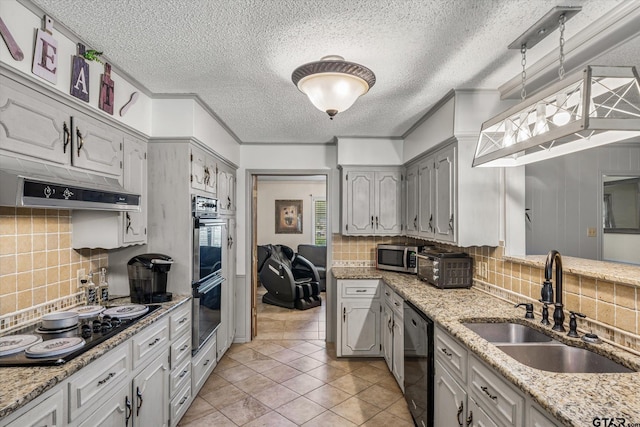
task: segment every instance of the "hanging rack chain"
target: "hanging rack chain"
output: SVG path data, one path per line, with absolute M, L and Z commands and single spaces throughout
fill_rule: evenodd
M 526 89 L 525 85 L 526 81 L 526 44 L 521 45 L 521 53 L 522 57 L 521 60 L 522 70 L 521 77 L 522 79 L 521 98 L 523 101 L 526 97 Z
M 564 64 L 565 58 L 564 49 L 565 41 L 564 37 L 565 25 L 566 18 L 564 14 L 562 14 L 559 19 L 560 36 L 559 43 L 559 62 L 560 64 L 558 72 L 560 80 L 564 79 L 565 73 Z

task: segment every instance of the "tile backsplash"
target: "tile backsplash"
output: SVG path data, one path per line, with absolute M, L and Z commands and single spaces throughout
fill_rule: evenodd
M 603 338 L 627 348 L 640 352 L 640 324 L 639 305 L 640 290 L 637 286 L 603 280 L 592 277 L 564 272 L 563 291 L 566 316 L 568 321 L 568 310 L 584 313 L 588 318 L 579 320 L 579 329 L 585 332 L 591 331 Z M 474 258 L 474 286 L 495 296 L 511 302 L 534 302 L 536 317 L 540 316 L 542 305 L 538 302 L 544 275 L 543 268 L 504 258 L 504 247 L 478 247 L 460 248 L 445 246 L 450 249 L 462 249 Z M 375 246 L 381 243 L 404 244 L 432 244 L 432 243 L 405 237 L 344 236 L 334 233 L 332 250 L 333 266 L 375 266 Z M 487 274 L 483 278 L 478 274 L 481 270 L 478 266 L 480 262 L 487 263 Z
M 108 256 L 106 250 L 87 249 L 77 250 L 71 248 L 71 211 L 65 210 L 39 209 L 0 207 L 0 321 L 5 320 L 4 324 L 13 324 L 17 317 L 29 320 L 39 310 L 52 310 L 68 306 L 78 299 L 77 273 L 78 269 L 84 269 L 86 273 L 95 272 L 102 267 L 108 267 Z

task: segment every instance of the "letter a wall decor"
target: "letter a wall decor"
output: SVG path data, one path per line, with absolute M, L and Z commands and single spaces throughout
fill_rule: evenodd
M 36 75 L 54 84 L 57 83 L 58 46 L 57 41 L 53 38 L 52 34 L 54 23 L 50 17 L 45 15 L 44 20 L 44 29 L 38 29 L 35 41 L 35 45 L 32 72 Z
M 73 57 L 70 94 L 75 97 L 89 103 L 89 64 L 84 60 L 85 48 L 84 44 L 78 43 L 78 54 Z
M 104 73 L 101 79 L 100 91 L 99 98 L 99 108 L 108 113 L 113 115 L 114 103 L 114 83 L 110 76 L 111 70 L 111 65 L 105 62 Z

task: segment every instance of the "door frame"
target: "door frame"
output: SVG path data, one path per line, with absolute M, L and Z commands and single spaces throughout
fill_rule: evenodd
M 254 197 L 253 185 L 258 176 L 270 175 L 275 176 L 316 176 L 321 175 L 325 177 L 327 212 L 327 272 L 325 296 L 322 301 L 326 306 L 326 324 L 325 341 L 330 342 L 335 342 L 335 300 L 336 300 L 330 273 L 330 268 L 332 261 L 332 229 L 334 208 L 333 203 L 337 196 L 333 190 L 334 186 L 333 177 L 335 169 L 246 169 L 245 174 L 245 193 L 246 197 L 245 204 L 247 208 L 245 214 L 245 224 L 247 224 L 245 236 L 245 271 L 250 272 L 250 279 L 246 281 L 248 288 L 246 306 L 251 308 L 246 313 L 246 320 L 250 330 L 249 336 L 252 341 L 255 337 L 254 321 L 257 316 L 256 309 L 256 294 L 257 274 L 255 267 L 257 262 L 253 249 L 256 245 L 257 229 L 257 216 L 253 214 L 257 204 L 257 191 Z

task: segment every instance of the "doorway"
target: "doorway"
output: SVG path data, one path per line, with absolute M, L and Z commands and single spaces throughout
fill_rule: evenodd
M 326 337 L 327 306 L 331 295 L 330 291 L 321 292 L 322 305 L 306 310 L 288 309 L 261 302 L 266 290 L 260 283 L 257 267 L 257 245 L 274 244 L 281 244 L 292 248 L 295 253 L 299 245 L 321 245 L 331 248 L 330 217 L 330 170 L 319 171 L 247 171 L 248 184 L 251 188 L 251 196 L 249 217 L 250 231 L 249 257 L 251 264 L 251 339 L 320 339 L 324 341 Z M 296 217 L 282 228 L 282 214 L 276 209 L 284 204 L 296 206 Z M 327 250 L 325 265 L 330 265 L 331 250 Z

